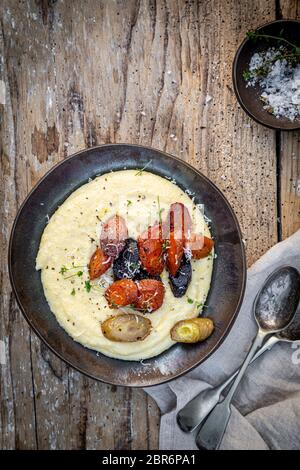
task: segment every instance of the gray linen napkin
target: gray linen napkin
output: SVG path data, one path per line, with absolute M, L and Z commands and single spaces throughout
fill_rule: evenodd
M 220 449 L 300 449 L 300 343 L 296 345 L 278 343 L 253 363 L 248 369 L 234 397 L 232 415 Z M 176 422 L 176 412 L 198 393 L 205 388 L 219 384 L 227 378 L 241 363 L 249 349 L 256 331 L 256 324 L 252 316 L 252 305 L 255 297 L 268 275 L 279 266 L 288 265 L 295 266 L 300 272 L 300 230 L 291 237 L 273 247 L 249 269 L 244 301 L 237 319 L 227 338 L 216 352 L 200 366 L 184 376 L 167 384 L 145 389 L 156 401 L 162 412 L 160 435 L 160 450 L 177 449 L 196 449 L 194 434 L 185 434 L 179 428 Z M 300 307 L 297 312 L 300 316 Z

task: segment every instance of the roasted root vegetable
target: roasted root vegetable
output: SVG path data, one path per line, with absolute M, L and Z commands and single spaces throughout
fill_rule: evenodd
M 209 255 L 209 254 L 212 250 L 214 245 L 214 241 L 210 238 L 199 234 L 194 234 L 193 232 L 185 241 L 185 247 L 186 249 L 191 251 L 192 257 L 195 259 L 201 259 Z
M 115 215 L 110 217 L 103 226 L 100 237 L 100 241 L 101 247 L 105 254 L 113 259 L 117 257 L 124 248 L 126 239 L 128 238 L 128 231 L 125 220 L 119 215 Z
M 189 236 L 192 226 L 192 220 L 189 211 L 185 205 L 181 203 L 178 202 L 171 204 L 166 220 L 164 224 L 163 234 L 165 238 L 169 238 L 169 235 L 172 231 L 174 234 L 176 239 L 183 240 Z
M 163 228 L 161 223 L 157 223 L 157 224 L 148 227 L 146 231 L 143 232 L 140 236 L 141 239 L 153 239 L 162 241 L 163 239 Z
M 136 285 L 132 280 L 128 279 L 122 279 L 124 280 L 119 280 L 110 285 L 105 292 L 105 297 L 110 307 L 110 308 L 114 308 L 123 307 L 135 303 L 137 299 L 138 295 L 138 289 Z
M 146 270 L 141 267 L 140 268 L 136 274 L 134 278 L 134 280 L 139 281 L 139 280 L 148 279 L 155 279 L 159 281 L 161 281 L 161 279 L 159 275 L 150 275 Z
M 171 330 L 170 334 L 173 341 L 187 343 L 194 343 L 202 341 L 209 337 L 213 333 L 214 325 L 212 320 L 208 318 L 194 318 L 180 321 L 175 324 Z
M 161 274 L 164 268 L 163 243 L 164 243 L 161 234 L 161 227 L 162 226 L 158 225 L 154 227 L 149 227 L 147 231 L 142 234 L 138 239 L 138 248 L 140 260 L 144 269 L 151 275 L 154 276 Z
M 150 333 L 151 329 L 151 321 L 147 318 L 143 316 L 134 314 L 127 313 L 129 314 L 119 314 L 115 316 L 109 318 L 101 323 L 101 327 L 103 335 L 108 339 L 112 341 L 121 342 L 132 342 L 141 341 L 145 339 Z
M 162 282 L 154 279 L 144 279 L 136 282 L 138 290 L 138 295 L 137 299 L 135 303 L 135 308 L 142 311 L 150 313 L 158 309 L 162 305 L 164 298 L 165 290 L 164 286 Z
M 123 278 L 131 279 L 135 278 L 138 274 L 140 270 L 140 265 L 138 249 L 137 243 L 134 239 L 130 238 L 126 240 L 124 248 L 119 255 L 114 261 L 113 265 L 113 269 L 114 279 L 116 280 L 125 279 Z
M 98 278 L 100 276 L 105 273 L 110 266 L 111 264 L 111 258 L 105 254 L 101 248 L 97 248 L 95 252 L 93 254 L 90 260 L 89 265 L 89 276 L 91 280 Z
M 190 261 L 184 253 L 181 262 L 181 264 L 175 276 L 172 276 L 170 272 L 169 276 L 170 286 L 174 297 L 182 297 L 186 292 L 192 278 L 192 267 Z
M 169 272 L 172 276 L 175 276 L 181 264 L 182 259 L 184 252 L 184 243 L 182 239 L 176 239 L 174 232 L 171 232 L 167 243 L 166 254 L 166 265 Z

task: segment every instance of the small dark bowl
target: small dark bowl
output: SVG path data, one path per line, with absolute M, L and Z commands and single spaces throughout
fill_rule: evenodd
M 229 204 L 221 192 L 203 175 L 194 168 L 183 161 L 157 150 L 135 145 L 116 144 L 100 146 L 82 151 L 64 160 L 55 166 L 44 176 L 27 197 L 19 210 L 12 229 L 9 250 L 9 271 L 11 283 L 19 305 L 29 324 L 54 353 L 69 364 L 92 378 L 116 385 L 143 387 L 162 383 L 177 377 L 198 365 L 217 349 L 228 333 L 234 322 L 243 298 L 246 278 L 246 270 L 244 248 L 238 222 Z M 214 261 L 213 277 L 204 315 L 212 318 L 216 326 L 212 335 L 204 342 L 192 345 L 178 344 L 156 357 L 148 359 L 144 363 L 113 359 L 89 349 L 74 341 L 58 323 L 51 311 L 44 295 L 40 273 L 35 268 L 35 261 L 41 237 L 47 220 L 73 191 L 97 175 L 126 168 L 131 169 L 142 168 L 148 163 L 147 170 L 163 177 L 174 178 L 182 189 L 188 189 L 194 193 L 196 202 L 204 204 L 206 214 L 212 222 L 212 231 L 215 241 L 217 257 Z
M 272 46 L 279 44 L 274 40 L 259 39 L 255 42 L 247 37 L 242 43 L 236 53 L 233 64 L 232 76 L 234 88 L 238 101 L 247 114 L 253 119 L 264 126 L 277 130 L 300 130 L 300 118 L 293 121 L 283 118 L 277 118 L 273 115 L 263 108 L 263 104 L 259 97 L 262 89 L 257 85 L 252 87 L 246 87 L 246 83 L 243 77 L 243 72 L 249 68 L 249 64 L 252 56 L 255 52 L 260 52 Z M 300 29 L 300 21 L 294 20 L 277 20 L 263 25 L 255 30 L 266 34 L 278 36 L 283 29 L 283 37 L 297 44 L 299 43 Z

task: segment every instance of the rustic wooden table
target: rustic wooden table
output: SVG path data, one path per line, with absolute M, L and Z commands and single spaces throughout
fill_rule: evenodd
M 236 50 L 247 30 L 274 19 L 300 17 L 300 3 L 296 0 L 213 0 L 209 1 L 153 0 L 31 0 L 27 1 L 5 0 L 2 5 L 0 82 L 1 132 L 2 143 L 1 162 L 1 314 L 0 337 L 6 344 L 6 364 L 1 366 L 1 414 L 0 447 L 27 449 L 158 449 L 159 413 L 157 406 L 143 391 L 112 387 L 89 379 L 65 365 L 49 351 L 29 328 L 17 306 L 9 285 L 6 253 L 10 229 L 17 209 L 30 189 L 53 164 L 80 149 L 108 142 L 126 142 L 150 145 L 179 156 L 201 170 L 224 192 L 235 210 L 243 230 L 249 265 L 262 255 L 268 248 L 300 227 L 300 133 L 275 133 L 256 124 L 247 117 L 237 104 L 231 81 L 231 64 Z

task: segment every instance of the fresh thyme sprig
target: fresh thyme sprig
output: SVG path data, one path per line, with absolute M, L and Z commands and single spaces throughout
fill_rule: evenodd
M 74 265 L 74 263 L 72 263 L 72 267 L 66 267 L 64 264 L 61 268 L 59 272 L 59 273 L 63 275 L 64 279 L 68 279 L 76 276 L 80 277 L 83 275 L 83 271 L 81 270 L 78 271 L 74 273 L 74 271 L 71 275 L 65 276 L 66 273 L 75 269 L 81 268 L 85 268 L 87 266 L 83 265 Z
M 272 39 L 287 44 L 294 49 L 296 54 L 300 56 L 300 46 L 297 45 L 291 42 L 282 36 L 283 32 L 283 30 L 280 31 L 280 35 L 276 36 L 255 31 L 251 30 L 246 33 L 247 38 L 255 41 L 260 38 L 268 39 Z
M 163 242 L 162 246 L 162 250 L 159 258 L 162 259 L 164 256 L 170 245 L 170 243 L 168 239 L 165 239 Z
M 246 82 L 249 82 L 251 79 L 263 77 L 267 76 L 270 70 L 270 67 L 278 60 L 287 60 L 291 64 L 297 64 L 300 60 L 300 46 L 295 44 L 283 37 L 283 30 L 280 31 L 279 36 L 272 35 L 261 32 L 251 30 L 246 33 L 246 37 L 251 40 L 255 42 L 259 39 L 264 39 L 268 40 L 271 39 L 285 44 L 285 46 L 281 45 L 278 50 L 278 52 L 274 54 L 273 58 L 264 61 L 262 65 L 253 70 L 245 70 L 243 73 L 243 77 Z
M 84 287 L 88 293 L 89 293 L 92 287 L 90 280 L 86 281 L 85 280 L 85 284 Z
M 64 279 L 68 279 L 76 276 L 81 277 L 83 275 L 83 271 L 77 271 L 76 273 L 68 276 L 64 276 Z
M 87 266 L 85 265 L 75 265 L 73 262 L 71 267 L 66 267 L 64 264 L 61 268 L 59 272 L 60 274 L 64 274 L 69 271 L 75 269 L 80 268 L 84 268 Z
M 152 163 L 152 161 L 151 159 L 148 163 L 147 161 L 147 164 L 135 174 L 135 176 L 139 176 L 142 175 L 143 171 Z
M 82 268 L 86 268 L 86 265 L 76 265 L 72 262 L 72 267 L 66 267 L 64 264 L 61 268 L 59 272 L 63 277 L 65 280 L 76 276 L 80 278 L 83 276 L 84 272 L 80 270 L 67 276 L 64 274 L 75 269 Z M 84 281 L 84 289 L 89 293 L 92 289 L 102 293 L 102 290 L 100 286 L 91 283 L 90 279 Z M 74 296 L 76 292 L 74 288 L 73 288 L 70 295 Z
M 88 281 L 85 281 L 84 285 L 84 289 L 89 293 L 91 290 L 92 289 L 97 291 L 98 292 L 102 293 L 102 291 L 100 287 L 101 286 L 96 285 L 91 283 L 90 280 L 86 280 Z

